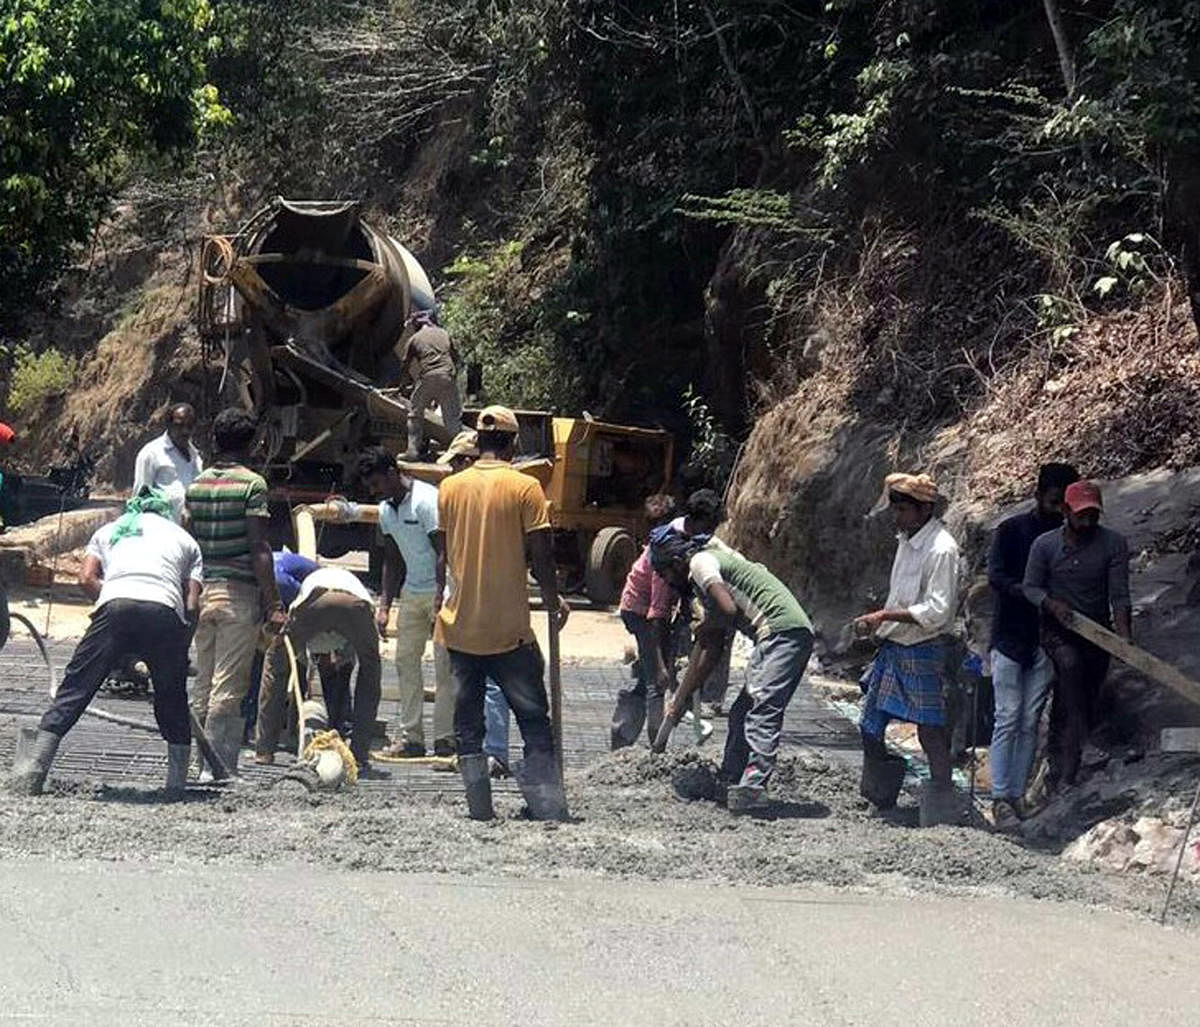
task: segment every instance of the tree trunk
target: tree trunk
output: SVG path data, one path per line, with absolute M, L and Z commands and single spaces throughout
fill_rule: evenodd
M 1177 259 L 1184 275 L 1192 317 L 1200 333 L 1200 148 L 1189 147 L 1170 153 L 1166 163 L 1166 187 L 1164 201 L 1164 242 Z
M 1062 75 L 1068 100 L 1073 98 L 1076 85 L 1076 78 L 1074 58 L 1063 20 L 1058 0 L 1043 0 L 1044 8 L 1057 51 Z

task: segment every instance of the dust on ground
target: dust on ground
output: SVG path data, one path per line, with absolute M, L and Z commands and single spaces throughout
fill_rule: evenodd
M 876 816 L 857 794 L 857 776 L 851 768 L 810 753 L 782 759 L 773 787 L 776 803 L 766 814 L 737 818 L 708 800 L 682 801 L 674 786 L 686 774 L 710 773 L 716 765 L 693 749 L 656 756 L 631 748 L 606 756 L 567 778 L 573 821 L 562 825 L 529 822 L 517 795 L 497 796 L 498 819 L 485 824 L 467 820 L 460 795 L 453 790 L 413 794 L 360 787 L 333 794 L 301 795 L 285 789 L 241 785 L 224 792 L 196 790 L 181 802 L 166 802 L 161 792 L 81 783 L 53 783 L 48 795 L 35 799 L 0 797 L 0 856 L 272 865 L 296 860 L 348 869 L 546 877 L 608 876 L 623 879 L 684 879 L 765 886 L 803 884 L 876 892 L 1015 895 L 1096 905 L 1144 915 L 1156 912 L 1164 895 L 1162 879 L 1118 876 L 1062 863 L 1055 855 L 1024 848 L 1012 840 L 965 828 L 915 829 L 915 809 L 908 798 L 888 816 Z M 1200 923 L 1200 902 L 1191 888 L 1181 891 L 1172 915 L 1176 922 Z

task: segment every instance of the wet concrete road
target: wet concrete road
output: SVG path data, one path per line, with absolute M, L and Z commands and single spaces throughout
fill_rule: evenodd
M 0 936 L 0 1022 L 99 1024 L 374 1024 L 536 1025 L 809 1024 L 1137 1024 L 1193 1022 L 1200 1000 L 1200 938 L 1118 915 L 1026 900 L 873 897 L 814 890 L 642 884 L 597 880 L 550 882 L 338 872 L 288 865 L 250 870 L 219 866 L 17 862 L 0 867 L 3 931 Z

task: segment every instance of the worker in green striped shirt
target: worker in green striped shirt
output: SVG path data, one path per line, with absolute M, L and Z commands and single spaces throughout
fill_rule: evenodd
M 260 627 L 265 620 L 278 632 L 287 622 L 277 591 L 268 534 L 267 484 L 261 476 L 246 466 L 256 430 L 255 418 L 241 409 L 227 409 L 218 414 L 212 426 L 216 452 L 210 466 L 196 477 L 186 491 L 186 507 L 190 529 L 204 556 L 204 588 L 200 617 L 195 636 L 197 673 L 189 700 L 193 710 L 228 769 L 235 773 L 245 726 L 241 705 L 251 686 L 251 673 Z

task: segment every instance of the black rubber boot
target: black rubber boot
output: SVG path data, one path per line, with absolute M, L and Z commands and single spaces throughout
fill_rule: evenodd
M 887 810 L 894 807 L 901 789 L 906 770 L 906 762 L 903 757 L 889 753 L 882 740 L 863 735 L 863 758 L 860 794 L 880 810 Z
M 469 816 L 472 820 L 491 820 L 495 815 L 492 800 L 490 777 L 487 757 L 483 753 L 458 757 L 458 765 L 465 787 Z
M 519 777 L 520 788 L 532 818 L 538 820 L 564 821 L 569 817 L 564 791 L 553 756 L 547 755 L 542 757 L 535 756 L 526 759 Z

